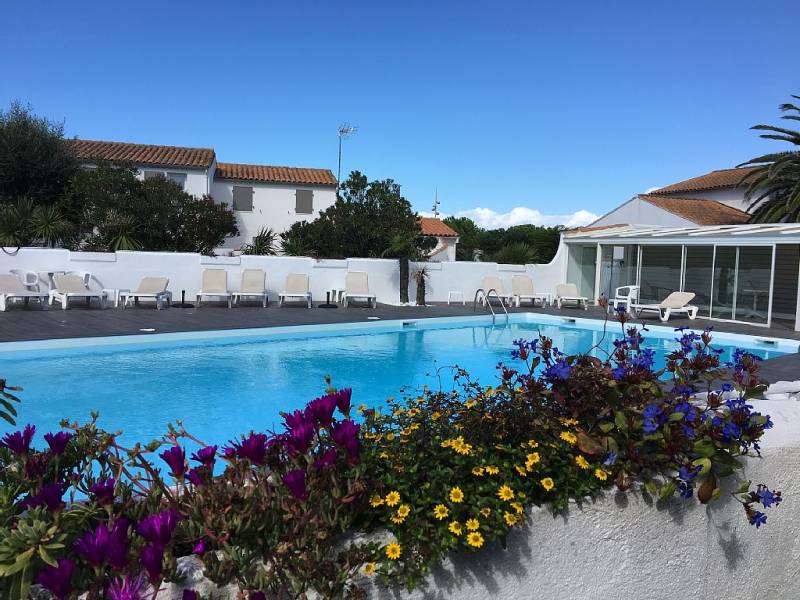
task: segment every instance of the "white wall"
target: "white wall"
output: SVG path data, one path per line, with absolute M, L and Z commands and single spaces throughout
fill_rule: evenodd
M 456 260 L 456 249 L 459 239 L 456 237 L 436 237 L 437 244 L 429 255 L 428 260 L 434 262 L 452 262 Z
M 320 212 L 334 204 L 336 197 L 335 188 L 331 186 L 317 186 L 294 184 L 280 184 L 216 179 L 211 183 L 212 195 L 216 201 L 226 203 L 229 207 L 233 207 L 233 186 L 251 186 L 253 190 L 253 211 L 236 211 L 237 222 L 240 232 L 239 237 L 226 239 L 223 248 L 238 248 L 249 241 L 263 227 L 270 228 L 279 233 L 285 231 L 294 223 L 311 221 L 317 218 Z M 299 214 L 295 212 L 296 204 L 295 193 L 297 189 L 313 189 L 313 214 Z
M 394 304 L 399 303 L 399 265 L 395 259 L 374 259 L 316 260 L 304 257 L 258 256 L 209 257 L 188 253 L 139 252 L 91 253 L 57 249 L 23 248 L 14 257 L 0 252 L 0 274 L 16 268 L 37 271 L 88 271 L 94 275 L 93 288 L 134 289 L 143 276 L 165 276 L 170 278 L 169 288 L 177 299 L 183 289 L 189 298 L 199 290 L 202 268 L 225 268 L 228 273 L 229 290 L 238 290 L 242 269 L 259 268 L 266 270 L 268 291 L 274 300 L 282 289 L 286 276 L 289 272 L 309 274 L 314 300 L 324 300 L 326 291 L 343 287 L 346 271 L 366 271 L 369 275 L 369 285 L 379 302 Z M 449 291 L 462 291 L 467 304 L 471 301 L 485 276 L 499 276 L 506 291 L 511 292 L 511 277 L 516 274 L 526 274 L 532 277 L 536 292 L 554 292 L 557 284 L 564 281 L 566 270 L 566 246 L 562 243 L 553 262 L 542 265 L 499 265 L 495 263 L 449 262 L 411 264 L 412 272 L 424 264 L 429 274 L 426 286 L 426 299 L 432 302 L 446 302 Z M 416 296 L 413 279 L 410 288 L 411 299 Z
M 714 200 L 746 212 L 750 204 L 744 197 L 747 186 L 740 188 L 733 188 L 692 192 L 683 192 L 672 194 L 677 197 L 709 199 Z
M 687 227 L 696 226 L 695 223 L 656 206 L 637 197 L 635 197 L 618 207 L 591 224 L 591 226 L 603 226 L 619 224 L 634 225 L 648 225 L 678 227 Z

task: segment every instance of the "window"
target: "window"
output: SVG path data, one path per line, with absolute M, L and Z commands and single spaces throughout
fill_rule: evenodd
M 699 310 L 698 314 L 705 317 L 709 316 L 712 292 L 712 277 L 714 250 L 714 246 L 698 246 L 686 245 L 685 250 L 685 266 L 683 291 L 695 293 L 696 295 L 691 304 L 698 306 Z
M 298 189 L 296 192 L 296 214 L 313 214 L 313 190 L 304 190 Z
M 253 188 L 250 186 L 233 186 L 233 209 L 236 211 L 246 211 L 251 212 L 253 209 Z
M 144 171 L 144 180 L 148 180 L 157 178 L 158 177 L 165 177 L 165 173 L 161 171 L 154 171 L 146 170 L 148 171 Z
M 640 300 L 644 303 L 659 303 L 671 293 L 680 290 L 681 276 L 682 246 L 670 246 L 652 245 L 654 246 L 642 246 L 640 274 Z
M 178 185 L 181 189 L 185 189 L 186 179 L 187 181 L 187 175 L 184 173 L 178 173 L 170 172 L 166 174 L 168 180 Z

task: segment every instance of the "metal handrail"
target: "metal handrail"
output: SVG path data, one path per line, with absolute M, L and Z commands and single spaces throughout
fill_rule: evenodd
M 483 294 L 484 299 L 492 314 L 493 320 L 493 325 L 496 321 L 496 314 L 491 304 L 490 299 L 492 291 L 498 300 L 505 314 L 507 324 L 509 321 L 509 314 L 501 297 L 495 288 L 490 288 L 487 293 L 483 288 L 478 288 L 476 291 L 473 303 L 473 311 L 476 310 L 478 298 L 480 294 Z

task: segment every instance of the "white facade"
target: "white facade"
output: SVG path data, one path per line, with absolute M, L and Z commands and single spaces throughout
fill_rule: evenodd
M 437 244 L 428 256 L 428 260 L 432 262 L 452 262 L 456 261 L 456 247 L 459 241 L 459 237 L 442 237 L 436 236 Z

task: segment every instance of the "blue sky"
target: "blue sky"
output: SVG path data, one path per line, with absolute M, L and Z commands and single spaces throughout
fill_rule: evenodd
M 800 91 L 796 36 L 800 5 L 796 0 L 631 2 L 372 2 L 95 2 L 13 2 L 4 7 L 0 54 L 0 106 L 6 108 L 14 98 L 30 103 L 38 114 L 65 121 L 67 134 L 83 138 L 213 147 L 222 161 L 336 168 L 337 126 L 346 120 L 360 129 L 345 145 L 343 172 L 358 168 L 372 178 L 395 178 L 417 210 L 429 211 L 437 188 L 444 213 L 477 215 L 486 225 L 566 221 L 581 211 L 600 214 L 641 191 L 735 164 L 780 145 L 759 140 L 748 128 L 755 123 L 777 121 L 777 105 Z

